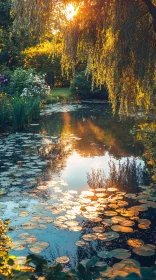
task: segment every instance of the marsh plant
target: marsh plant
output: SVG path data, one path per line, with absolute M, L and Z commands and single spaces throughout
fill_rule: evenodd
M 7 94 L 0 94 L 0 131 L 4 131 L 9 120 L 10 112 L 9 100 L 6 95 Z
M 11 102 L 11 108 L 12 124 L 14 129 L 22 129 L 24 128 L 26 124 L 28 124 L 32 121 L 38 118 L 40 113 L 40 99 L 36 99 L 32 98 L 28 99 L 15 97 Z

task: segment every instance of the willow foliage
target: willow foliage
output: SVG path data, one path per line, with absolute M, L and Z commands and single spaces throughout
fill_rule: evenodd
M 14 3 L 13 8 L 16 18 L 15 22 L 22 22 L 23 16 L 29 23 L 29 31 L 36 28 L 40 31 L 47 28 L 57 28 L 61 31 L 63 40 L 62 61 L 62 68 L 67 74 L 72 68 L 73 72 L 77 61 L 86 62 L 86 72 L 92 74 L 93 80 L 93 84 L 99 85 L 106 84 L 109 92 L 109 98 L 115 114 L 117 106 L 118 101 L 120 105 L 119 113 L 123 114 L 127 114 L 141 107 L 147 111 L 151 108 L 151 100 L 156 84 L 156 34 L 155 30 L 156 16 L 156 0 L 134 0 L 130 1 L 120 0 L 94 0 L 74 1 L 74 3 L 79 9 L 78 13 L 72 20 L 68 21 L 63 14 L 63 10 L 66 4 L 72 1 L 38 0 L 29 0 L 21 1 L 13 0 Z M 153 11 L 149 9 L 148 3 L 152 4 Z

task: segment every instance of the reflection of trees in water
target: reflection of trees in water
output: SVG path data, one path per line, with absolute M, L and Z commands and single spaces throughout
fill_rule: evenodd
M 110 173 L 107 179 L 104 172 L 101 168 L 96 171 L 93 169 L 91 174 L 87 173 L 88 183 L 93 192 L 97 194 L 92 198 L 88 197 L 88 205 L 92 205 L 92 213 L 89 213 L 89 219 L 82 222 L 82 228 L 80 240 L 83 239 L 83 234 L 98 234 L 101 232 L 98 228 L 103 228 L 102 233 L 111 232 L 115 230 L 112 225 L 120 224 L 120 222 L 112 221 L 114 214 L 106 213 L 105 211 L 116 212 L 117 217 L 120 216 L 128 221 L 134 221 L 134 225 L 129 226 L 133 228 L 133 232 L 119 230 L 119 238 L 109 241 L 97 240 L 90 242 L 82 247 L 77 247 L 77 257 L 78 261 L 96 256 L 98 251 L 110 251 L 119 248 L 130 249 L 127 245 L 127 240 L 131 238 L 136 238 L 143 239 L 145 243 L 149 243 L 153 244 L 154 236 L 155 219 L 153 213 L 155 213 L 154 209 L 149 208 L 147 212 L 139 210 L 137 214 L 128 214 L 132 206 L 140 206 L 138 203 L 139 196 L 143 194 L 138 187 L 139 185 L 144 183 L 144 167 L 134 159 L 132 160 L 128 159 L 123 163 L 120 162 L 117 167 L 114 162 L 109 162 L 110 169 Z M 139 218 L 151 219 L 151 225 L 148 229 L 139 231 L 137 221 Z M 132 251 L 132 258 L 142 262 L 142 265 L 147 265 L 151 266 L 151 263 L 154 263 L 154 256 L 150 257 L 148 260 L 137 255 L 133 255 Z M 115 264 L 113 258 L 103 260 L 109 265 Z M 93 218 L 94 213 L 93 209 L 95 205 L 97 215 L 102 221 Z M 100 187 L 102 196 L 98 195 L 100 192 Z M 123 215 L 122 216 L 122 212 L 127 214 Z M 134 195 L 135 199 L 131 199 Z M 140 204 L 142 205 L 144 208 L 144 204 Z M 102 197 L 102 199 L 98 198 Z
M 131 120 L 120 121 L 118 117 L 113 117 L 111 111 L 110 107 L 106 106 L 105 107 L 97 106 L 88 106 L 90 107 L 80 109 L 72 112 L 56 113 L 51 116 L 47 116 L 42 123 L 42 129 L 46 131 L 48 135 L 59 135 L 64 138 L 70 137 L 70 135 L 74 135 L 79 138 L 79 141 L 71 141 L 73 149 L 77 150 L 79 154 L 85 157 L 92 156 L 101 156 L 105 154 L 108 150 L 114 157 L 119 158 L 122 156 L 141 155 L 143 151 L 141 143 L 137 141 L 135 141 L 133 135 L 129 133 L 135 123 L 135 122 Z
M 88 185 L 92 188 L 98 188 L 103 187 L 107 188 L 113 187 L 118 188 L 122 190 L 136 191 L 136 189 L 140 184 L 144 184 L 143 183 L 145 175 L 144 168 L 141 164 L 142 163 L 138 164 L 136 159 L 131 160 L 127 158 L 126 162 L 123 163 L 119 161 L 118 165 L 113 162 L 109 162 L 109 166 L 110 170 L 109 176 L 107 179 L 104 170 L 98 169 L 96 172 L 93 168 L 91 174 L 87 173 Z
M 46 160 L 48 160 L 48 169 L 53 172 L 53 173 L 58 172 L 64 168 L 67 157 L 70 153 L 70 144 L 68 141 L 56 140 L 55 141 L 55 142 L 44 138 L 43 143 L 39 151 L 40 155 Z M 48 170 L 47 171 L 48 173 Z

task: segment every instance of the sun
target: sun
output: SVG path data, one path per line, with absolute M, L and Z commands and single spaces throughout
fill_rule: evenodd
M 76 15 L 78 11 L 78 8 L 76 9 L 73 4 L 69 4 L 66 6 L 65 13 L 67 20 L 69 20 L 69 21 L 73 19 Z

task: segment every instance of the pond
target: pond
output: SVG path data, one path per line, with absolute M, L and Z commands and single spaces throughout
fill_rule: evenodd
M 108 104 L 101 105 L 59 104 L 44 107 L 41 113 L 41 119 L 39 123 L 33 123 L 26 131 L 8 135 L 0 139 L 0 185 L 1 189 L 0 202 L 0 213 L 2 219 L 11 219 L 10 226 L 12 230 L 9 234 L 13 241 L 13 245 L 10 254 L 24 257 L 31 253 L 39 253 L 51 261 L 55 261 L 69 265 L 73 267 L 79 262 L 97 255 L 100 261 L 108 264 L 108 272 L 113 276 L 114 271 L 121 271 L 120 261 L 127 262 L 131 268 L 137 269 L 139 265 L 146 266 L 154 265 L 155 259 L 155 217 L 156 199 L 149 190 L 145 163 L 142 157 L 144 148 L 141 142 L 135 140 L 132 130 L 137 123 L 134 119 L 122 120 L 112 116 L 111 109 Z M 105 185 L 101 187 L 105 181 Z

